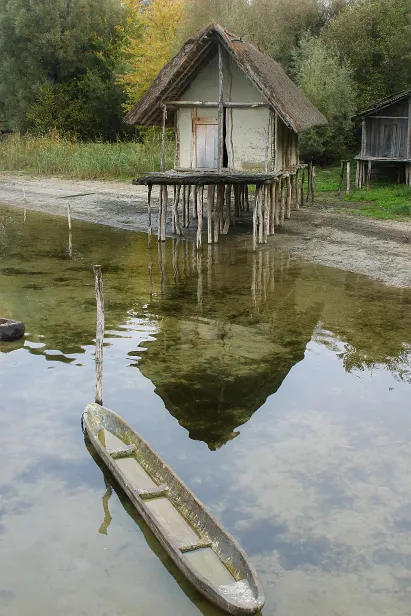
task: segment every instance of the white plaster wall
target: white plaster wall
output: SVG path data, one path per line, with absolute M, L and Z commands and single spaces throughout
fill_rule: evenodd
M 228 165 L 231 169 L 240 170 L 264 170 L 266 163 L 267 141 L 267 132 L 269 128 L 269 109 L 264 107 L 245 109 L 227 109 L 227 127 L 226 144 L 228 155 Z M 224 100 L 232 102 L 264 102 L 263 97 L 251 82 L 237 66 L 234 60 L 229 57 L 224 61 Z M 218 60 L 216 55 L 199 73 L 182 96 L 180 100 L 204 101 L 218 101 Z M 193 166 L 193 108 L 179 108 L 177 112 L 177 128 L 179 132 L 180 156 L 177 166 L 181 168 L 189 168 Z M 283 168 L 285 161 L 285 149 L 292 148 L 292 153 L 288 158 L 290 164 L 296 164 L 298 156 L 297 143 L 294 135 L 291 135 L 286 126 L 279 119 L 278 142 L 278 169 Z M 217 117 L 217 110 L 213 108 L 203 108 L 199 107 L 196 114 L 200 117 Z M 271 153 L 273 149 L 273 128 L 269 136 L 269 169 L 271 161 Z

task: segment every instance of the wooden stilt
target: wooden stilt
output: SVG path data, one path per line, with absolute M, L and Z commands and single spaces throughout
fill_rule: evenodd
M 348 194 L 350 193 L 351 183 L 351 179 L 350 172 L 351 174 L 350 167 L 350 161 L 347 161 L 346 166 L 347 179 L 346 188 L 346 193 Z
M 214 204 L 214 185 L 208 185 L 207 194 L 207 222 L 208 240 L 208 244 L 211 244 L 213 241 L 213 226 L 212 215 Z
M 196 198 L 197 204 L 197 239 L 196 244 L 197 250 L 200 250 L 202 246 L 202 235 L 203 213 L 203 191 L 197 191 L 197 200 Z
M 303 168 L 302 173 L 301 181 L 300 202 L 301 207 L 303 207 L 304 203 L 304 197 L 305 179 L 305 168 Z
M 285 188 L 286 180 L 283 176 L 280 181 L 280 217 L 279 224 L 283 226 L 285 218 L 286 200 L 286 193 Z
M 257 242 L 258 222 L 257 211 L 258 207 L 257 194 L 253 210 L 253 251 L 256 251 L 257 246 Z
M 225 193 L 225 221 L 223 229 L 223 234 L 227 234 L 230 226 L 231 216 L 231 184 L 227 184 L 226 186 Z
M 371 187 L 371 182 L 372 166 L 372 162 L 370 159 L 368 162 L 367 179 L 367 183 L 366 188 L 368 191 Z
M 151 202 L 152 190 L 152 186 L 150 183 L 148 186 L 148 233 L 149 241 L 151 241 L 152 231 L 152 221 Z
M 276 186 L 277 186 L 275 182 L 270 183 L 270 235 L 273 235 L 275 231 L 275 226 L 276 206 L 275 198 L 276 190 Z
M 300 205 L 300 168 L 298 168 L 296 172 L 295 181 L 296 194 L 295 195 L 295 209 L 299 209 Z
M 214 224 L 214 242 L 217 243 L 219 239 L 219 235 L 222 230 L 222 216 L 223 212 L 224 192 L 224 186 L 225 185 L 221 184 L 217 186 L 216 206 Z
M 268 237 L 270 233 L 270 219 L 271 215 L 270 200 L 270 185 L 265 183 L 264 188 L 264 243 L 267 243 Z
M 163 188 L 164 187 L 160 186 L 159 191 L 159 208 L 158 212 L 157 229 L 157 233 L 158 241 L 162 240 L 161 239 L 161 222 L 162 218 L 163 200 Z
M 103 281 L 102 277 L 101 266 L 97 265 L 93 266 L 95 281 L 95 287 L 97 311 L 96 340 L 95 358 L 96 366 L 96 381 L 95 402 L 101 406 L 103 403 L 103 397 L 102 393 L 103 381 L 103 359 L 104 337 L 104 302 Z
M 188 228 L 190 223 L 190 204 L 191 190 L 191 186 L 190 184 L 187 188 L 187 192 L 186 211 L 186 228 Z
M 359 167 L 360 163 L 358 159 L 357 161 L 356 168 L 355 185 L 355 189 L 358 190 L 359 188 Z
M 186 228 L 186 206 L 187 190 L 187 186 L 184 185 L 182 188 L 183 188 L 182 205 L 182 224 L 183 228 Z
M 172 234 L 175 234 L 176 232 L 175 216 L 174 214 L 176 198 L 176 191 L 177 187 L 175 184 L 173 187 L 173 200 L 172 207 L 171 226 L 171 230 Z
M 259 182 L 256 186 L 255 207 L 257 208 L 258 228 L 258 241 L 261 245 L 264 240 L 264 229 L 263 210 L 262 203 L 263 201 L 262 186 Z
M 245 199 L 245 203 L 246 211 L 248 212 L 250 211 L 249 196 L 249 189 L 247 184 L 246 183 L 244 187 Z
M 168 196 L 168 189 L 167 185 L 163 185 L 161 189 L 163 194 L 162 200 L 161 221 L 161 235 L 160 240 L 165 242 L 166 238 L 166 222 L 167 218 Z
M 180 223 L 179 218 L 178 208 L 179 204 L 181 189 L 181 185 L 174 186 L 174 197 L 172 213 L 172 217 L 174 229 L 174 233 L 177 233 L 178 235 L 182 235 L 182 231 Z
M 292 189 L 291 178 L 290 174 L 287 174 L 286 180 L 287 184 L 287 190 L 286 211 L 286 219 L 290 219 L 291 215 L 291 211 L 292 193 Z
M 275 214 L 274 223 L 277 228 L 280 224 L 280 188 L 281 180 L 278 180 L 274 185 L 274 204 Z

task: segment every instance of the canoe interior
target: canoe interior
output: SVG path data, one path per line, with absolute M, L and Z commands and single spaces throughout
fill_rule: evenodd
M 176 544 L 195 545 L 202 539 L 201 535 L 194 529 L 184 515 L 180 513 L 167 496 L 161 496 L 144 502 L 154 516 L 167 531 Z M 210 546 L 198 549 L 186 552 L 184 556 L 192 567 L 217 587 L 223 585 L 229 585 L 237 580 Z M 159 486 L 139 462 L 137 453 L 126 457 L 113 460 L 131 485 L 137 490 L 142 488 L 148 490 Z M 130 444 L 109 430 L 103 428 L 98 431 L 98 437 L 103 446 L 108 450 L 118 450 L 126 445 Z
M 238 606 L 247 605 L 248 609 L 232 613 L 254 613 L 265 601 L 255 573 L 242 550 L 235 541 L 214 519 L 181 481 L 141 437 L 120 417 L 115 413 L 97 405 L 90 405 L 86 410 L 86 426 L 91 440 L 98 441 L 98 448 L 103 448 L 103 455 L 108 456 L 125 479 L 129 487 L 138 494 L 149 513 L 165 531 L 189 569 L 196 572 L 228 602 Z

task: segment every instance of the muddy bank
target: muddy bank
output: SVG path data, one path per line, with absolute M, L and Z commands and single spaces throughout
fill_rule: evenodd
M 262 250 L 278 246 L 319 264 L 340 268 L 363 274 L 392 286 L 411 287 L 411 223 L 405 222 L 372 220 L 333 212 L 320 204 L 293 212 L 293 216 Z M 72 218 L 133 230 L 145 231 L 147 223 L 146 189 L 126 182 L 94 181 L 76 181 L 58 178 L 32 178 L 25 176 L 3 174 L 0 178 L 0 202 L 65 216 L 70 202 Z M 153 190 L 153 209 L 156 213 L 157 191 Z

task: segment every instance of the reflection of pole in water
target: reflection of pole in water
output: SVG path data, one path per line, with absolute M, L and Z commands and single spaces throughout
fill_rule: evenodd
M 112 494 L 112 487 L 108 482 L 106 478 L 104 478 L 105 483 L 106 487 L 106 491 L 102 498 L 104 513 L 105 514 L 104 519 L 98 531 L 101 534 L 107 535 L 107 531 L 112 519 L 109 509 L 108 503 L 110 498 Z
M 257 304 L 256 288 L 257 282 L 257 261 L 256 252 L 253 251 L 252 256 L 252 273 L 251 292 L 252 300 L 255 307 Z
M 68 248 L 69 257 L 72 258 L 73 254 L 72 239 L 72 233 L 73 232 L 69 231 L 69 235 Z
M 202 254 L 200 250 L 197 254 L 197 272 L 198 276 L 197 289 L 197 304 L 199 309 L 202 310 L 203 294 L 203 289 L 202 266 Z
M 151 240 L 150 238 L 149 254 L 148 271 L 149 275 L 150 289 L 150 298 L 151 300 L 154 292 L 153 277 L 152 271 L 153 265 L 152 253 L 151 244 Z
M 167 272 L 166 249 L 166 242 L 158 242 L 158 256 L 160 271 L 160 290 L 163 295 L 166 291 L 167 285 Z
M 71 215 L 71 208 L 70 204 L 68 204 L 67 209 L 68 227 L 68 228 L 70 232 L 72 228 Z
M 103 366 L 103 354 L 104 332 L 104 305 L 103 282 L 101 268 L 98 264 L 93 267 L 95 278 L 95 285 L 97 309 L 96 343 L 95 357 L 96 367 L 96 388 L 95 403 L 102 405 L 103 401 L 102 396 Z
M 173 277 L 174 283 L 178 283 L 180 279 L 179 266 L 179 254 L 180 242 L 180 238 L 173 238 L 172 243 L 173 268 Z

